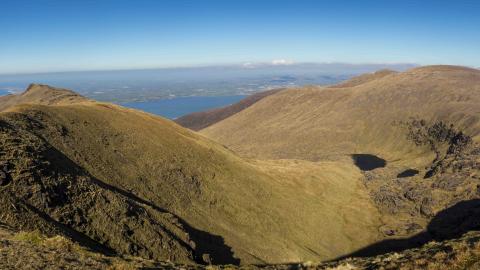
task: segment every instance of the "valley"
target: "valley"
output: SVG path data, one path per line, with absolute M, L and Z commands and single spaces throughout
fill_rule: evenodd
M 424 66 L 401 72 L 383 70 L 353 78 L 335 85 L 281 89 L 250 97 L 230 106 L 182 117 L 176 123 L 158 116 L 113 104 L 91 100 L 72 91 L 33 83 L 24 93 L 0 97 L 0 170 L 0 221 L 10 231 L 36 231 L 48 238 L 58 236 L 103 256 L 138 257 L 137 266 L 155 262 L 170 262 L 181 265 L 233 265 L 287 268 L 298 263 L 314 262 L 301 267 L 325 269 L 347 263 L 364 267 L 369 259 L 347 259 L 353 256 L 386 256 L 394 251 L 410 257 L 415 247 L 420 255 L 428 252 L 428 243 L 435 241 L 438 246 L 460 245 L 474 236 L 478 227 L 480 172 L 480 70 L 457 66 Z M 472 244 L 468 250 L 474 254 L 477 247 Z M 320 263 L 338 259 L 330 264 Z

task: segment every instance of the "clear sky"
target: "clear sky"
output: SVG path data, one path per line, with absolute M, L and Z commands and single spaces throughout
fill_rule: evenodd
M 296 0 L 287 1 L 247 0 L 199 1 L 165 0 L 152 1 L 92 0 L 0 0 L 0 73 L 46 72 L 54 71 L 143 68 L 206 65 L 249 62 L 269 62 L 283 59 L 287 61 L 302 62 L 394 63 L 451 64 L 480 67 L 480 0 L 470 0 L 363 1 L 355 0 L 308 1 Z

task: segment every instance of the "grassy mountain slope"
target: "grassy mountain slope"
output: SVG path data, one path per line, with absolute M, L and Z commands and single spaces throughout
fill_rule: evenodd
M 83 245 L 103 252 L 188 263 L 278 263 L 332 259 L 344 255 L 379 254 L 436 240 L 450 239 L 477 227 L 480 192 L 480 125 L 480 72 L 474 69 L 446 66 L 431 66 L 400 73 L 385 72 L 359 78 L 336 87 L 310 87 L 286 90 L 267 96 L 245 109 L 203 130 L 204 134 L 226 145 L 219 144 L 163 118 L 114 105 L 94 102 L 67 91 L 33 84 L 24 95 L 32 98 L 8 97 L 0 100 L 3 111 L 0 115 L 0 195 L 0 217 L 15 229 L 30 230 L 40 228 L 49 236 L 60 234 Z M 359 158 L 366 154 L 376 155 L 377 159 L 362 162 Z M 378 162 L 382 166 L 365 169 Z
M 352 165 L 334 162 L 318 163 L 306 161 L 259 161 L 242 159 L 224 147 L 162 118 L 114 105 L 82 100 L 77 103 L 77 97 L 71 102 L 62 101 L 54 104 L 47 98 L 40 99 L 37 104 L 20 102 L 0 114 L 4 143 L 2 147 L 5 179 L 0 189 L 3 199 L 14 203 L 14 208 L 6 201 L 0 209 L 0 215 L 8 216 L 9 225 L 28 230 L 44 226 L 47 234 L 62 234 L 88 246 L 98 244 L 108 251 L 157 259 L 168 259 L 180 262 L 192 262 L 235 263 L 282 262 L 329 259 L 351 252 L 379 240 L 379 215 L 360 180 L 361 175 Z M 33 86 L 30 95 L 48 96 L 49 87 Z M 28 209 L 18 214 L 15 209 Z
M 173 120 L 184 127 L 189 128 L 196 131 L 203 129 L 220 121 L 229 117 L 234 114 L 247 108 L 260 100 L 265 97 L 281 91 L 281 89 L 274 89 L 254 94 L 234 104 L 220 108 L 218 108 L 202 112 L 197 112 L 186 115 Z
M 375 153 L 389 160 L 405 157 L 416 157 L 420 149 L 406 140 L 404 134 L 394 125 L 396 121 L 406 121 L 411 117 L 424 119 L 428 121 L 444 120 L 467 132 L 476 140 L 480 140 L 480 71 L 461 67 L 441 66 L 432 66 L 412 69 L 406 72 L 391 74 L 351 87 L 339 88 L 309 87 L 298 89 L 291 89 L 266 97 L 247 109 L 229 118 L 203 130 L 202 133 L 245 156 L 267 158 L 294 158 L 310 160 L 318 160 L 353 153 Z
M 36 84 L 31 84 L 23 93 L 16 95 L 12 94 L 0 97 L 0 111 L 3 111 L 18 104 L 37 104 L 50 105 L 69 104 L 83 102 L 88 102 L 89 100 L 81 96 L 70 90 L 58 88 L 51 87 L 46 85 Z
M 189 234 L 178 219 L 171 214 L 154 208 L 131 195 L 123 192 L 99 180 L 80 167 L 37 134 L 29 131 L 46 128 L 43 124 L 23 114 L 10 112 L 0 115 L 2 153 L 0 154 L 2 180 L 0 185 L 1 201 L 0 213 L 3 222 L 22 230 L 39 230 L 48 235 L 63 235 L 88 247 L 108 253 L 129 254 L 159 260 L 172 260 L 187 263 L 196 261 L 193 244 Z M 61 127 L 59 132 L 66 132 Z
M 464 200 L 478 199 L 480 195 L 477 188 L 480 182 L 480 70 L 445 65 L 416 68 L 402 73 L 390 73 L 386 75 L 361 77 L 335 87 L 309 87 L 285 90 L 265 98 L 241 112 L 201 131 L 205 135 L 223 144 L 246 157 L 260 159 L 298 159 L 319 162 L 335 161 L 339 164 L 362 163 L 351 159 L 352 154 L 368 157 L 373 154 L 377 159 L 364 161 L 360 168 L 380 162 L 380 166 L 362 170 L 362 182 L 381 215 L 380 233 L 386 238 L 408 237 L 423 230 L 434 216 L 444 209 Z M 422 242 L 434 237 L 430 234 Z
M 358 85 L 382 78 L 388 75 L 398 73 L 395 71 L 390 70 L 386 69 L 384 69 L 371 73 L 363 74 L 350 79 L 328 87 L 333 88 L 342 88 L 358 86 Z

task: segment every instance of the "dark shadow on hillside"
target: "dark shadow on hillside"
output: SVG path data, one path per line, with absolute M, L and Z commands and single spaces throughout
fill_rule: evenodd
M 480 230 L 480 198 L 475 200 L 463 201 L 456 204 L 455 205 L 440 212 L 434 217 L 428 225 L 425 231 L 411 237 L 410 238 L 385 240 L 374 244 L 349 254 L 336 259 L 335 260 L 351 257 L 363 257 L 374 256 L 391 252 L 396 252 L 419 247 L 433 240 L 440 241 L 458 238 L 468 231 L 476 230 Z
M 355 165 L 361 170 L 364 171 L 368 171 L 373 170 L 379 168 L 385 167 L 387 163 L 386 160 L 371 154 L 352 154 L 351 156 L 353 160 Z
M 418 170 L 414 169 L 408 169 L 402 172 L 397 175 L 397 178 L 405 178 L 414 176 L 418 174 L 419 172 Z
M 215 264 L 233 264 L 237 265 L 240 263 L 240 259 L 235 258 L 231 247 L 225 244 L 223 237 L 206 232 L 195 228 L 190 225 L 184 220 L 176 215 L 154 204 L 131 193 L 106 183 L 94 177 L 68 157 L 52 146 L 48 151 L 44 153 L 49 160 L 54 164 L 60 165 L 62 169 L 67 170 L 71 173 L 87 175 L 95 184 L 104 189 L 117 193 L 134 201 L 137 203 L 149 206 L 157 211 L 164 213 L 169 213 L 176 218 L 195 243 L 195 262 L 202 264 L 208 263 Z M 175 235 L 171 234 L 169 235 L 181 243 L 182 239 L 177 239 Z

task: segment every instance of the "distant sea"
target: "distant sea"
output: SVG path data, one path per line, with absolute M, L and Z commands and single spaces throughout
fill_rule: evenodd
M 2 96 L 10 94 L 10 92 L 8 90 L 0 89 L 0 96 Z
M 325 85 L 334 84 L 360 74 L 386 68 L 402 71 L 412 66 L 408 64 L 398 64 L 390 65 L 382 64 L 360 65 L 336 63 L 327 64 L 317 63 L 301 63 L 289 65 L 273 65 L 267 64 L 215 66 L 183 68 L 173 68 L 134 70 L 91 71 L 23 74 L 0 74 L 0 95 L 7 95 L 9 88 L 16 93 L 21 93 L 31 83 L 47 84 L 56 87 L 71 89 L 80 94 L 92 99 L 104 102 L 113 102 L 159 115 L 172 119 L 194 112 L 225 106 L 236 102 L 248 95 L 275 88 L 298 87 L 305 85 Z
M 233 96 L 204 96 L 182 97 L 168 99 L 164 99 L 152 101 L 119 103 L 120 105 L 131 108 L 137 109 L 154 114 L 171 119 L 175 119 L 184 115 L 192 113 L 230 105 L 237 102 L 246 97 L 246 95 L 235 95 Z

